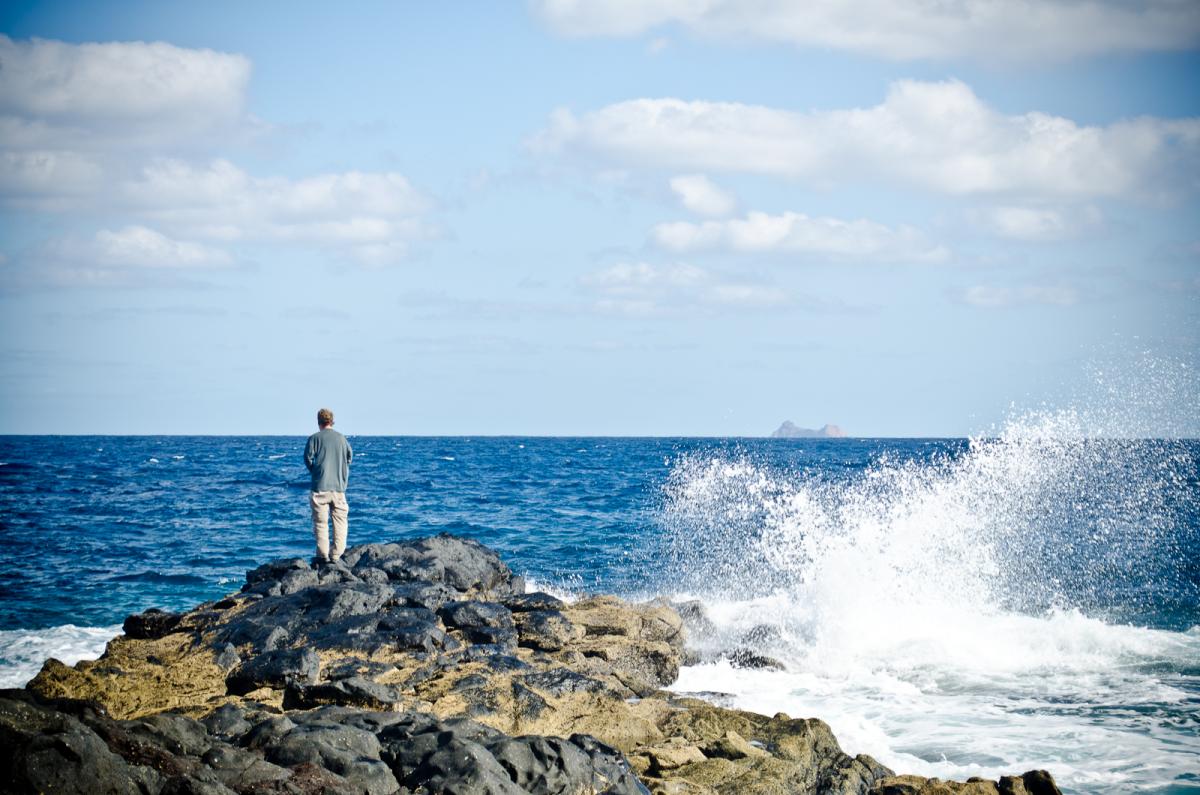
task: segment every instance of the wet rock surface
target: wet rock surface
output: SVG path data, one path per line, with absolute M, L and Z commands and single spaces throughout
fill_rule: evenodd
M 845 754 L 824 722 L 738 711 L 664 692 L 688 656 L 684 621 L 704 633 L 703 607 L 656 602 L 634 605 L 606 595 L 569 603 L 547 594 L 530 593 L 494 552 L 472 541 L 446 536 L 350 548 L 339 564 L 315 567 L 301 558 L 272 561 L 250 571 L 240 592 L 181 615 L 151 610 L 130 617 L 101 659 L 69 667 L 51 659 L 25 690 L 0 691 L 0 792 L 227 793 L 835 793 L 919 795 L 948 792 L 1042 795 L 1059 791 L 1046 772 L 960 783 L 897 775 L 869 757 Z M 770 658 L 742 663 L 770 667 Z

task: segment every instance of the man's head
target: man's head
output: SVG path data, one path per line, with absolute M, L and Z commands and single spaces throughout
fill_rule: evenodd
M 320 428 L 325 428 L 333 425 L 334 421 L 334 416 L 332 411 L 326 408 L 320 408 L 317 414 L 317 421 Z

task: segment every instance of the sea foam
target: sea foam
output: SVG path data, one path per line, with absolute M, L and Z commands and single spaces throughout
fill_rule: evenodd
M 1185 626 L 1139 627 L 1123 620 L 1163 594 L 1197 587 L 1182 556 L 1195 549 L 1194 520 L 1185 515 L 1196 475 L 1194 449 L 1183 442 L 1093 438 L 1078 411 L 1030 413 L 953 453 L 933 452 L 924 460 L 877 460 L 851 476 L 831 477 L 826 471 L 782 471 L 745 456 L 685 455 L 674 464 L 660 519 L 669 532 L 666 553 L 683 597 L 700 598 L 711 625 L 692 637 L 705 662 L 682 671 L 676 690 L 728 692 L 741 709 L 826 719 L 849 753 L 867 752 L 896 770 L 961 779 L 1049 768 L 1069 791 L 1098 793 L 1191 783 L 1199 748 L 1197 698 L 1200 688 L 1200 634 Z M 722 653 L 739 647 L 777 660 L 784 671 L 734 669 Z
M 102 654 L 109 640 L 120 634 L 122 630 L 120 626 L 100 627 L 84 627 L 69 624 L 60 626 L 40 629 L 0 630 L 0 681 L 0 688 L 23 688 L 38 672 L 47 659 L 53 657 L 68 665 L 73 665 L 83 660 L 96 659 Z

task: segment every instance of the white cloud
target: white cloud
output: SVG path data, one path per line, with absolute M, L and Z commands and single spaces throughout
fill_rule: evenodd
M 1031 58 L 1052 60 L 1109 53 L 1184 49 L 1195 45 L 1200 35 L 1200 6 L 1191 0 L 1145 0 L 1133 3 L 1116 0 L 842 0 L 760 0 L 754 3 L 726 0 L 532 0 L 533 11 L 558 33 L 570 36 L 634 36 L 673 23 L 706 37 L 771 42 L 823 49 L 836 49 L 893 59 L 944 58 L 960 57 L 1017 60 Z
M 401 260 L 415 241 L 430 237 L 429 202 L 400 174 L 350 171 L 295 178 L 252 176 L 225 158 L 198 165 L 198 156 L 242 139 L 260 126 L 244 112 L 251 62 L 243 56 L 157 43 L 131 42 L 74 44 L 37 39 L 19 42 L 0 34 L 0 200 L 13 207 L 96 216 L 121 229 L 66 248 L 84 249 L 100 265 L 142 266 L 216 264 L 226 255 L 204 242 L 270 241 L 315 244 L 373 266 Z
M 647 315 L 690 308 L 703 307 L 714 309 L 762 308 L 780 306 L 789 303 L 789 296 L 779 288 L 744 280 L 733 280 L 708 270 L 682 263 L 658 266 L 642 263 L 620 263 L 586 275 L 579 280 L 581 284 L 596 295 L 596 305 L 599 309 L 637 315 Z
M 676 194 L 685 208 L 697 214 L 708 216 L 724 216 L 735 210 L 736 203 L 732 196 L 723 191 L 702 174 L 676 176 L 670 180 L 670 187 Z
M 717 250 L 744 253 L 785 253 L 842 260 L 922 262 L 940 262 L 948 259 L 949 253 L 944 247 L 931 245 L 914 229 L 904 226 L 893 228 L 863 219 L 848 221 L 826 217 L 817 219 L 794 211 L 772 216 L 762 212 L 750 212 L 743 218 L 699 223 L 679 222 L 658 224 L 652 231 L 652 238 L 660 247 L 677 252 L 687 252 Z
M 366 265 L 381 265 L 404 258 L 411 244 L 434 234 L 425 217 L 430 203 L 401 174 L 352 172 L 326 174 L 295 180 L 280 177 L 256 178 L 226 160 L 216 160 L 205 167 L 197 167 L 183 161 L 162 159 L 146 167 L 138 178 L 120 187 L 120 195 L 131 209 L 158 223 L 196 237 L 220 240 L 261 240 L 307 242 L 344 250 Z
M 193 279 L 197 273 L 230 268 L 235 265 L 235 257 L 222 249 L 193 241 L 172 238 L 155 229 L 139 225 L 131 225 L 115 230 L 103 229 L 87 237 L 69 235 L 49 242 L 18 257 L 6 286 L 25 287 L 59 286 L 76 287 L 124 287 L 173 286 L 198 283 Z
M 1104 218 L 1097 208 L 1090 206 L 1079 208 L 1006 206 L 969 211 L 968 217 L 976 226 L 997 236 L 1018 240 L 1038 242 L 1060 240 L 1075 237 L 1089 229 L 1099 226 Z
M 149 157 L 171 152 L 211 151 L 215 146 L 249 138 L 265 126 L 245 113 L 246 93 L 252 65 L 244 56 L 201 49 L 187 49 L 164 43 L 126 42 L 72 44 L 40 39 L 17 41 L 0 34 L 0 197 L 12 205 L 38 210 L 91 209 L 87 198 L 100 198 L 102 208 L 108 208 L 107 188 Z
M 152 142 L 161 144 L 206 134 L 243 121 L 246 89 L 252 69 L 246 57 L 203 49 L 187 49 L 164 43 L 126 42 L 73 44 L 41 39 L 17 41 L 0 34 L 0 140 L 6 148 L 131 148 Z
M 104 168 L 93 158 L 74 151 L 32 150 L 28 151 L 7 151 L 0 153 L 0 195 L 4 195 L 16 204 L 53 209 L 59 206 L 65 201 L 96 192 L 104 186 Z
M 1064 307 L 1076 304 L 1079 297 L 1077 289 L 1067 286 L 1029 286 L 1011 287 L 988 285 L 977 285 L 967 288 L 962 295 L 962 299 L 969 305 L 985 308 L 1001 308 L 1019 305 L 1038 304 Z
M 202 268 L 227 267 L 233 263 L 232 257 L 224 251 L 197 243 L 172 239 L 152 229 L 141 226 L 129 226 L 117 231 L 103 230 L 97 233 L 94 242 L 95 259 L 99 264 L 117 267 L 156 268 Z
M 893 83 L 883 103 L 869 108 L 801 113 L 762 106 L 673 99 L 635 99 L 576 116 L 567 110 L 555 111 L 547 128 L 530 142 L 536 152 L 578 154 L 620 167 L 762 174 L 786 177 L 823 185 L 856 180 L 883 180 L 950 194 L 997 194 L 1078 198 L 1152 196 L 1195 188 L 1195 175 L 1200 168 L 1200 118 L 1170 120 L 1146 117 L 1120 121 L 1107 126 L 1081 126 L 1070 120 L 1036 112 L 1008 116 L 989 107 L 962 81 L 925 82 L 906 80 Z

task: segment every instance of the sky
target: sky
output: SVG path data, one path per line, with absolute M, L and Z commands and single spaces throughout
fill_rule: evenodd
M 787 419 L 810 428 L 833 422 L 854 436 L 961 436 L 985 431 L 1022 406 L 1065 405 L 1119 376 L 1131 397 L 1158 396 L 1193 419 L 1153 421 L 1147 432 L 1197 434 L 1195 377 L 1200 351 L 1200 8 L 1194 0 L 817 0 L 537 0 L 527 3 L 98 2 L 5 2 L 0 30 L 0 433 L 308 434 L 322 405 L 348 434 L 762 436 Z

